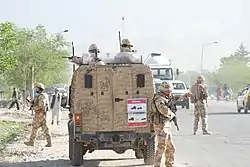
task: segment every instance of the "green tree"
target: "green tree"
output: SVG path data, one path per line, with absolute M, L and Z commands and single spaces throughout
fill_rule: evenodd
M 15 62 L 15 66 L 7 71 L 5 74 L 6 81 L 11 85 L 21 88 L 30 87 L 29 83 L 31 76 L 31 68 L 34 67 L 34 73 L 35 81 L 44 83 L 46 86 L 50 86 L 52 84 L 60 82 L 67 83 L 67 60 L 62 58 L 63 57 L 68 55 L 67 51 L 68 47 L 68 44 L 61 34 L 53 35 L 52 36 L 48 34 L 44 26 L 39 25 L 34 29 L 16 29 L 15 40 L 16 43 L 14 52 L 13 52 L 15 56 L 13 62 Z
M 229 56 L 230 57 L 225 57 L 221 58 L 221 64 L 220 68 L 216 71 L 215 75 L 215 79 L 216 83 L 224 84 L 228 84 L 236 93 L 238 91 L 248 83 L 250 83 L 250 66 L 249 68 L 248 64 L 250 61 L 249 56 L 248 58 L 249 53 L 243 43 L 241 43 L 241 44 L 235 53 Z
M 244 63 L 246 64 L 250 62 L 250 58 L 248 57 L 249 53 L 246 49 L 246 48 L 243 44 L 242 42 L 239 47 L 235 53 L 230 55 L 229 57 L 225 57 L 221 58 L 221 64 L 222 66 L 227 63 L 230 62 L 228 63 L 232 63 L 232 61 L 236 63 Z
M 16 57 L 14 53 L 16 49 L 17 43 L 17 32 L 16 34 L 17 29 L 15 25 L 14 24 L 9 22 L 4 22 L 6 23 L 0 23 L 0 74 L 2 74 L 7 71 L 14 68 L 17 62 L 16 61 Z

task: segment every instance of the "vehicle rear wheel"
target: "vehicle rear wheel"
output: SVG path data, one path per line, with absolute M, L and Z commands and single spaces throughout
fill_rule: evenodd
M 72 144 L 72 149 L 71 162 L 72 166 L 81 166 L 83 163 L 83 153 L 84 155 L 82 143 L 80 143 L 74 140 Z
M 244 113 L 248 113 L 248 109 L 246 107 L 244 110 Z
M 239 108 L 237 110 L 239 114 L 241 111 L 241 109 Z
M 71 160 L 73 152 L 72 148 L 73 146 L 74 139 L 73 135 L 74 131 L 72 122 L 70 121 L 68 122 L 68 126 L 69 140 L 69 159 Z
M 143 157 L 143 151 L 139 149 L 137 150 L 135 150 L 135 157 L 138 159 L 142 159 Z
M 154 161 L 155 153 L 155 138 L 154 136 L 148 139 L 147 140 L 147 145 L 145 147 L 143 155 L 144 159 L 144 163 L 147 165 L 153 165 Z
M 182 109 L 183 108 L 186 106 L 182 105 Z

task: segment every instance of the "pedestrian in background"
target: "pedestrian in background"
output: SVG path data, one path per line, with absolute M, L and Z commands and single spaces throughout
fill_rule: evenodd
M 51 110 L 52 108 L 52 121 L 51 123 L 53 126 L 54 122 L 55 116 L 57 120 L 57 125 L 59 125 L 61 112 L 61 103 L 62 97 L 57 88 L 55 88 L 55 93 L 56 94 L 52 95 Z
M 18 95 L 16 89 L 17 88 L 13 88 L 12 99 L 12 101 L 8 109 L 11 109 L 16 103 L 16 107 L 19 112 L 20 109 L 18 101 Z

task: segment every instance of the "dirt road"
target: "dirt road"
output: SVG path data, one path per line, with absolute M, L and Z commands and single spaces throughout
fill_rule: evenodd
M 38 137 L 37 142 L 35 147 L 28 147 L 22 143 L 29 138 L 29 133 L 25 134 L 15 142 L 8 145 L 6 152 L 4 154 L 4 158 L 0 159 L 0 167 L 22 167 L 20 166 L 29 167 L 71 167 L 70 162 L 68 159 L 68 147 L 67 116 L 68 112 L 63 110 L 62 115 L 62 120 L 61 124 L 57 125 L 50 125 L 51 132 L 53 137 L 52 141 L 53 146 L 50 148 L 43 147 L 46 143 L 45 139 L 42 134 L 38 132 Z M 95 151 L 90 154 L 86 154 L 84 158 L 85 159 L 84 164 L 85 167 L 99 167 L 97 166 L 106 167 L 134 167 L 138 166 L 143 167 L 148 167 L 150 166 L 144 165 L 143 160 L 136 159 L 132 150 L 129 150 L 124 154 L 119 155 L 112 151 L 108 151 Z M 31 121 L 30 116 L 26 114 L 22 113 L 18 113 L 10 114 L 10 112 L 6 113 L 0 110 L 0 119 L 5 119 L 13 120 L 13 118 L 17 121 Z M 50 120 L 51 112 L 47 113 L 49 117 L 48 120 L 50 124 Z

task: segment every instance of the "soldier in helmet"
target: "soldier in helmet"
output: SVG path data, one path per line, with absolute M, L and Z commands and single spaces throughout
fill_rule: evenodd
M 104 61 L 103 61 L 97 57 L 98 53 L 100 53 L 100 51 L 97 45 L 95 44 L 91 44 L 88 50 L 90 57 L 90 64 L 103 65 L 105 65 Z
M 172 167 L 174 163 L 174 159 L 175 147 L 172 139 L 171 124 L 172 121 L 175 116 L 175 114 L 171 111 L 169 107 L 169 103 L 174 99 L 172 93 L 172 84 L 171 84 L 167 82 L 162 82 L 158 88 L 158 92 L 155 94 L 151 104 L 151 106 L 153 113 L 153 118 L 152 123 L 153 121 L 154 130 L 156 138 L 157 145 L 155 158 L 154 163 L 154 167 L 160 167 L 162 156 L 165 150 L 165 163 L 166 167 Z M 179 98 L 183 98 L 189 95 L 189 92 L 182 97 Z M 165 132 L 164 130 L 165 127 Z
M 132 52 L 131 48 L 133 47 L 133 46 L 129 40 L 127 39 L 123 39 L 121 45 L 121 52 Z
M 131 43 L 128 39 L 123 39 L 121 45 L 121 52 L 117 54 L 114 58 L 114 63 L 141 63 L 141 59 L 140 59 L 136 57 L 135 56 L 135 55 L 132 50 L 133 45 Z
M 34 102 L 32 109 L 35 111 L 35 115 L 33 119 L 31 135 L 30 134 L 30 139 L 28 142 L 24 142 L 25 145 L 30 146 L 34 146 L 34 144 L 38 129 L 41 128 L 44 133 L 46 137 L 47 143 L 46 147 L 51 147 L 51 137 L 48 126 L 47 127 L 46 116 L 46 104 L 48 104 L 46 96 L 43 92 L 45 88 L 43 84 L 42 83 L 38 83 L 36 86 L 36 91 L 38 95 L 38 96 L 35 97 Z
M 207 122 L 207 118 L 206 103 L 208 95 L 208 92 L 206 88 L 203 83 L 205 80 L 205 78 L 201 75 L 197 77 L 197 81 L 196 82 L 191 88 L 191 92 L 192 94 L 191 99 L 191 103 L 195 104 L 194 105 L 194 117 L 195 115 L 194 122 L 194 129 L 193 134 L 196 135 L 198 128 L 199 121 L 201 118 L 203 135 L 211 135 L 211 132 L 208 131 Z

